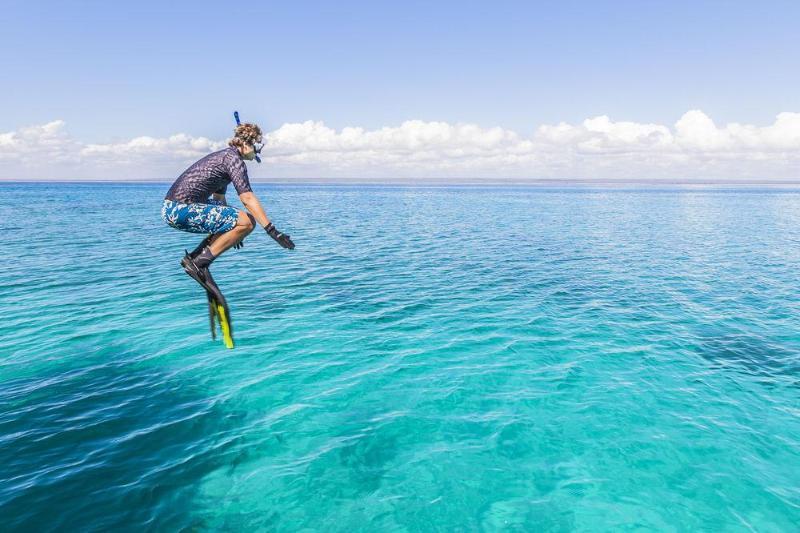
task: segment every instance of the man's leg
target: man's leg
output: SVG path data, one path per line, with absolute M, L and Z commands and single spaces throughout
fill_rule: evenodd
M 215 258 L 222 254 L 231 247 L 237 244 L 253 231 L 255 227 L 255 221 L 252 215 L 240 210 L 238 214 L 236 226 L 229 231 L 221 234 L 214 235 L 209 247 L 211 252 Z
M 202 251 L 205 247 L 210 245 L 215 239 L 217 235 L 213 234 L 205 237 L 189 255 L 192 259 L 196 258 Z
M 245 238 L 255 227 L 255 221 L 252 216 L 242 211 L 238 211 L 236 225 L 230 230 L 224 233 L 214 235 L 213 239 L 209 239 L 210 244 L 202 249 L 196 256 L 190 258 L 197 269 L 207 269 L 214 260 L 225 251 Z
M 203 250 L 205 247 L 209 246 L 219 237 L 224 234 L 212 234 L 207 236 L 204 240 L 199 243 L 195 249 L 191 252 L 189 254 L 192 259 L 196 258 Z M 245 238 L 243 237 L 233 245 L 235 246 Z
M 206 237 L 198 248 L 180 262 L 190 274 L 202 276 L 201 271 L 208 268 L 215 259 L 230 247 L 240 242 L 255 228 L 255 219 L 246 212 L 229 207 L 212 204 L 194 204 L 187 207 L 190 214 L 195 214 L 194 218 L 187 217 L 189 222 L 188 226 L 195 229 L 203 229 L 213 234 Z M 231 229 L 222 233 L 214 233 L 218 228 L 227 227 L 230 222 L 234 222 L 234 216 L 236 220 Z

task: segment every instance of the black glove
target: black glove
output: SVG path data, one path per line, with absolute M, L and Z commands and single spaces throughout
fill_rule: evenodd
M 243 246 L 243 241 L 245 239 L 243 239 L 236 244 L 232 246 L 234 247 L 232 248 L 237 249 L 241 249 Z
M 274 225 L 270 222 L 264 229 L 270 237 L 271 237 L 282 247 L 290 250 L 295 248 L 295 245 L 288 234 L 282 233 L 276 229 Z

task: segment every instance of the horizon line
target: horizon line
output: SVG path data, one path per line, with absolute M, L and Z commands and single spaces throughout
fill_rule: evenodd
M 800 187 L 800 179 L 691 179 L 672 178 L 662 179 L 597 179 L 585 178 L 581 179 L 561 178 L 515 179 L 479 178 L 392 178 L 388 179 L 372 178 L 258 178 L 250 181 L 255 184 L 261 183 L 279 185 L 315 185 L 320 186 L 373 185 L 434 186 L 438 185 L 453 186 L 508 186 L 517 187 L 526 186 L 535 187 L 558 186 L 686 186 L 710 187 L 723 186 L 756 187 L 786 187 L 793 188 Z M 110 179 L 106 180 L 74 178 L 70 179 L 17 179 L 0 177 L 0 183 L 30 184 L 39 183 L 106 184 L 170 184 L 175 180 L 146 180 Z

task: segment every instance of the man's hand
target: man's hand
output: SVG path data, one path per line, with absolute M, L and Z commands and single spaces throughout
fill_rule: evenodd
M 244 239 L 242 239 L 242 240 L 235 244 L 233 246 L 234 249 L 240 249 L 243 247 L 243 243 Z
M 271 222 L 264 228 L 268 235 L 274 239 L 279 245 L 286 249 L 294 249 L 295 245 L 288 234 L 285 234 L 277 230 Z

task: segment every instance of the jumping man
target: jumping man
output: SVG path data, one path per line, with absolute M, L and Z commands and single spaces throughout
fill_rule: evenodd
M 295 246 L 289 235 L 279 232 L 267 216 L 261 204 L 251 188 L 245 163 L 257 158 L 263 146 L 261 129 L 256 124 L 244 123 L 237 126 L 227 148 L 208 155 L 193 164 L 181 174 L 168 191 L 163 202 L 162 217 L 169 226 L 187 232 L 209 234 L 193 252 L 186 254 L 181 263 L 187 273 L 209 291 L 208 282 L 213 283 L 208 268 L 214 260 L 231 247 L 241 247 L 243 239 L 254 230 L 256 222 L 264 228 L 268 235 L 284 248 L 293 250 Z M 228 183 L 232 183 L 247 212 L 228 206 L 225 196 Z

